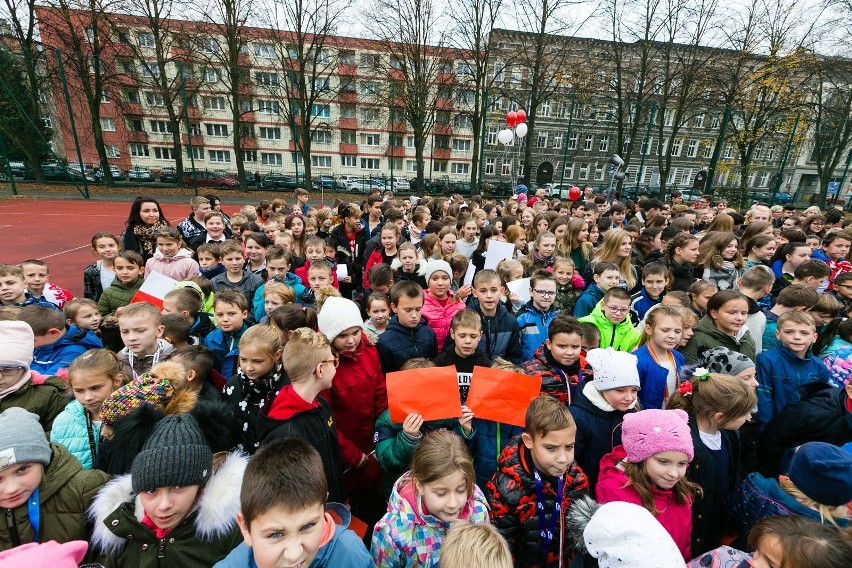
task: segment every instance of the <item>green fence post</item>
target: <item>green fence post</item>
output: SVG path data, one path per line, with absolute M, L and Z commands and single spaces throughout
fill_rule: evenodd
M 56 48 L 55 53 L 58 64 L 58 69 L 63 88 L 64 95 L 69 115 L 70 125 L 78 159 L 83 186 L 83 197 L 89 199 L 89 191 L 84 169 L 80 146 L 75 124 L 74 115 L 71 105 L 64 67 L 61 56 L 60 48 Z

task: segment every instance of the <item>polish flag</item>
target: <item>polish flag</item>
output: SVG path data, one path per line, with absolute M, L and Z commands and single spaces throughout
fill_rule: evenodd
M 169 291 L 173 290 L 178 281 L 173 279 L 158 272 L 151 272 L 144 281 L 141 287 L 131 300 L 131 303 L 144 302 L 148 302 L 154 305 L 162 311 L 163 305 L 163 298 Z

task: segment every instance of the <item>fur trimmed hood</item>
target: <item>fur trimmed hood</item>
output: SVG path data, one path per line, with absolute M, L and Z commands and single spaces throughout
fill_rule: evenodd
M 197 538 L 203 541 L 208 541 L 222 537 L 232 530 L 236 522 L 236 516 L 240 509 L 240 489 L 244 472 L 248 462 L 248 456 L 238 451 L 228 455 L 223 462 L 215 471 L 197 500 L 194 508 L 187 518 L 192 520 Z M 150 531 L 141 524 L 144 513 L 139 497 L 131 488 L 131 476 L 127 474 L 113 479 L 100 490 L 90 506 L 88 514 L 89 520 L 94 524 L 91 541 L 93 548 L 100 552 L 111 556 L 121 552 L 128 542 L 126 538 L 117 535 L 112 529 L 112 523 L 119 529 L 117 521 L 107 522 L 124 504 L 132 504 L 134 519 L 142 530 Z
M 425 277 L 427 261 L 424 259 L 418 259 L 416 263 L 416 275 L 421 277 Z M 398 258 L 394 258 L 391 264 L 391 268 L 397 271 L 402 270 L 402 265 Z

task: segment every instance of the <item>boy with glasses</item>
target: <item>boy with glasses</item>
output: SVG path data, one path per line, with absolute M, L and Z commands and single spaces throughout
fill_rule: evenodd
M 638 345 L 641 333 L 633 327 L 628 317 L 631 300 L 630 294 L 622 288 L 614 287 L 608 290 L 601 301 L 595 308 L 590 315 L 583 317 L 578 321 L 592 323 L 599 329 L 601 335 L 600 348 L 611 347 L 616 350 L 630 352 Z
M 531 299 L 520 311 L 517 317 L 521 340 L 521 361 L 528 361 L 532 359 L 535 353 L 544 342 L 547 337 L 549 325 L 559 313 L 559 309 L 551 309 L 556 297 L 557 283 L 552 273 L 540 269 L 532 275 L 530 282 L 530 293 Z

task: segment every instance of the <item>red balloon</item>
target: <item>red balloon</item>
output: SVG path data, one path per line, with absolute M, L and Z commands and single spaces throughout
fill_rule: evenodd
M 578 200 L 581 196 L 581 191 L 579 187 L 574 186 L 569 189 L 568 196 L 570 200 L 574 201 Z
M 522 123 L 526 122 L 527 115 L 525 111 L 521 109 L 516 112 L 517 123 Z
M 516 112 L 512 111 L 511 111 L 507 113 L 506 118 L 506 122 L 509 127 L 514 127 L 517 123 L 517 116 Z

